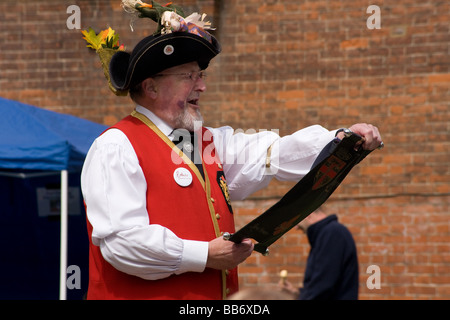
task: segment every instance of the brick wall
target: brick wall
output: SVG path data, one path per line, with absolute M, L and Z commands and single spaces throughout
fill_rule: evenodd
M 449 170 L 449 100 L 450 96 L 449 49 L 449 4 L 429 1 L 401 1 L 394 3 L 379 1 L 225 1 L 222 10 L 220 36 L 224 49 L 216 64 L 219 84 L 219 100 L 216 91 L 210 94 L 218 101 L 213 110 L 222 110 L 215 123 L 226 122 L 240 128 L 278 128 L 283 135 L 316 122 L 332 129 L 363 121 L 376 124 L 382 132 L 386 148 L 382 151 L 375 151 L 355 169 L 331 198 L 328 205 L 351 230 L 357 243 L 360 265 L 360 298 L 365 299 L 437 299 L 450 297 Z M 269 257 L 255 256 L 240 268 L 243 286 L 255 286 L 278 281 L 277 275 L 282 268 L 288 269 L 293 282 L 301 284 L 309 247 L 306 237 L 299 231 L 293 230 L 273 247 Z M 238 224 L 242 224 L 269 207 L 286 189 L 286 184 L 274 183 L 268 190 L 258 193 L 253 199 L 235 205 Z M 370 15 L 365 10 L 372 4 L 381 7 L 381 29 L 368 30 L 366 22 Z M 369 290 L 366 285 L 369 265 L 379 265 L 381 273 L 381 289 Z
M 277 129 L 284 135 L 306 126 L 318 123 L 332 129 L 360 122 L 374 123 L 380 128 L 386 146 L 384 150 L 374 152 L 350 174 L 329 201 L 328 206 L 352 232 L 357 244 L 360 266 L 360 298 L 365 299 L 450 299 L 450 233 L 449 226 L 450 174 L 449 170 L 450 130 L 450 57 L 450 7 L 445 1 L 418 0 L 382 1 L 299 1 L 295 0 L 239 1 L 188 0 L 179 2 L 190 12 L 198 10 L 211 15 L 224 50 L 209 67 L 208 92 L 202 97 L 203 111 L 208 125 L 217 126 L 226 124 L 241 129 Z M 136 21 L 134 33 L 130 31 L 128 18 L 122 11 L 119 0 L 71 1 L 42 0 L 19 2 L 7 0 L 0 2 L 0 96 L 111 125 L 133 109 L 128 97 L 118 98 L 109 92 L 95 53 L 86 48 L 79 31 L 66 28 L 67 6 L 75 4 L 81 8 L 81 28 L 93 27 L 96 31 L 112 26 L 121 36 L 121 41 L 131 50 L 137 42 L 155 28 L 150 22 Z M 277 283 L 279 270 L 288 269 L 291 282 L 301 284 L 309 247 L 306 237 L 300 231 L 292 230 L 274 245 L 268 258 L 255 253 L 240 267 L 242 288 Z M 292 183 L 273 182 L 269 187 L 246 200 L 234 203 L 237 225 L 242 225 L 264 211 L 289 189 Z M 369 265 L 379 265 L 381 273 L 381 289 L 367 289 L 367 269 Z M 381 9 L 381 29 L 367 29 L 368 5 L 378 5 Z

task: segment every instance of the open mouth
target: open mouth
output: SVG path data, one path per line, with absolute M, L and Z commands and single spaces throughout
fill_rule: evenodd
M 199 99 L 191 99 L 187 101 L 189 104 L 196 106 L 198 106 Z

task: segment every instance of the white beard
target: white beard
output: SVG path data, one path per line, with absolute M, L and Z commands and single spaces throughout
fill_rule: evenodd
M 182 112 L 177 115 L 174 119 L 175 127 L 185 129 L 192 132 L 199 129 L 203 124 L 203 118 L 199 109 L 195 109 L 193 114 L 191 113 L 189 108 L 184 108 Z

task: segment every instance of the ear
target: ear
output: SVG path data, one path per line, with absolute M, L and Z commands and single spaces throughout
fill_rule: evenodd
M 155 99 L 157 98 L 158 88 L 156 81 L 152 78 L 146 78 L 142 83 L 142 88 L 144 91 L 146 96 L 147 94 L 150 98 Z

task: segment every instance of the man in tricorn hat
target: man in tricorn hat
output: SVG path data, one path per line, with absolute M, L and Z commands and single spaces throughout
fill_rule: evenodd
M 146 12 L 156 13 L 159 28 L 157 33 L 140 41 L 131 53 L 119 52 L 112 57 L 109 70 L 112 84 L 117 90 L 128 91 L 136 106 L 134 111 L 96 139 L 87 156 L 82 174 L 82 188 L 87 211 L 90 246 L 90 271 L 88 299 L 223 299 L 238 290 L 237 266 L 253 252 L 253 243 L 249 238 L 238 244 L 222 239 L 223 232 L 234 232 L 234 220 L 230 200 L 244 198 L 267 185 L 273 177 L 283 180 L 299 180 L 307 173 L 321 149 L 336 136 L 337 130 L 331 131 L 317 125 L 306 128 L 283 138 L 273 132 L 265 131 L 255 134 L 235 133 L 231 127 L 205 128 L 200 111 L 200 95 L 206 90 L 205 71 L 211 59 L 221 52 L 220 43 L 207 31 L 208 25 L 200 15 L 185 17 L 180 9 L 169 10 L 174 5 L 163 7 L 134 0 L 133 7 L 139 9 L 141 15 Z M 349 128 L 365 138 L 363 148 L 373 150 L 381 144 L 381 138 L 377 128 L 366 124 L 356 124 Z

